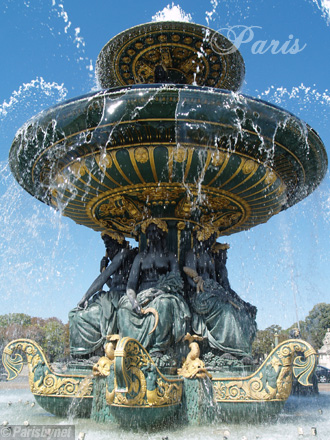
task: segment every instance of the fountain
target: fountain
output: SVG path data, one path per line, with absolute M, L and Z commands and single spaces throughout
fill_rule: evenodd
M 62 103 L 32 118 L 17 133 L 10 152 L 10 165 L 15 178 L 27 192 L 79 223 L 102 233 L 111 262 L 104 262 L 104 270 L 91 286 L 75 309 L 70 312 L 71 353 L 76 357 L 65 373 L 54 371 L 37 343 L 29 340 L 14 340 L 4 349 L 3 360 L 10 379 L 16 378 L 22 367 L 22 352 L 27 356 L 31 390 L 39 404 L 48 411 L 59 416 L 65 415 L 76 399 L 80 400 L 76 415 L 100 421 L 116 421 L 125 425 L 128 418 L 138 426 L 154 426 L 177 418 L 194 424 L 204 421 L 264 421 L 278 414 L 290 394 L 293 374 L 303 386 L 308 384 L 315 365 L 316 353 L 308 343 L 299 339 L 286 341 L 275 348 L 256 372 L 251 362 L 251 345 L 256 329 L 256 308 L 243 300 L 231 289 L 226 270 L 226 243 L 216 243 L 217 238 L 249 229 L 262 223 L 305 198 L 319 185 L 327 169 L 327 157 L 322 141 L 312 128 L 283 109 L 238 93 L 244 77 L 244 63 L 240 54 L 225 37 L 206 27 L 183 22 L 159 22 L 137 26 L 116 36 L 104 46 L 97 60 L 97 74 L 103 90 Z M 131 249 L 124 237 L 137 238 L 140 250 Z M 78 359 L 98 354 L 98 359 L 93 366 Z M 110 292 L 101 290 L 111 278 Z

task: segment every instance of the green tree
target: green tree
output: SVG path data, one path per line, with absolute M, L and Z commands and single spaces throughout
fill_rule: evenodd
M 0 315 L 0 349 L 2 351 L 9 341 L 20 338 L 25 338 L 25 332 L 31 323 L 31 316 L 21 313 L 10 313 L 12 314 Z
M 53 317 L 46 320 L 44 327 L 44 336 L 43 347 L 50 361 L 50 362 L 63 360 L 65 351 L 65 344 L 66 340 L 65 333 L 65 327 L 63 323 L 58 319 Z
M 69 359 L 70 357 L 70 338 L 69 323 L 68 323 L 64 325 L 64 344 L 65 348 L 64 353 L 64 357 L 65 359 Z
M 69 358 L 69 324 L 64 325 L 59 319 L 55 318 L 44 319 L 36 317 L 31 317 L 24 314 L 17 313 L 17 314 L 0 315 L 0 350 L 2 351 L 7 344 L 12 340 L 21 338 L 30 339 L 36 342 L 42 347 L 47 357 L 51 362 L 59 360 L 63 360 Z
M 330 328 L 330 304 L 324 303 L 320 303 L 315 305 L 308 315 L 305 320 L 304 332 L 306 336 L 307 341 L 311 343 L 315 350 L 318 350 L 322 347 L 327 328 Z
M 4 315 L 0 315 L 0 327 L 7 327 L 11 325 L 11 324 L 15 324 L 19 325 L 23 327 L 29 326 L 31 323 L 31 318 L 30 316 L 23 313 L 12 313 Z
M 255 339 L 252 345 L 252 354 L 255 359 L 259 361 L 264 359 L 265 355 L 269 354 L 275 346 L 275 335 L 277 334 L 279 343 L 283 342 L 284 340 L 288 339 L 287 332 L 283 330 L 281 326 L 277 325 L 272 325 L 264 330 L 258 330 Z

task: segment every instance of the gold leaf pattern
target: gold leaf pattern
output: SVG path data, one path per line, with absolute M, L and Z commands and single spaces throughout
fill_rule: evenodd
M 29 384 L 32 393 L 38 395 L 69 397 L 75 397 L 79 395 L 82 397 L 92 397 L 93 387 L 91 378 L 79 375 L 72 375 L 58 374 L 53 371 L 46 358 L 40 346 L 34 341 L 26 339 L 20 339 L 10 342 L 5 348 L 3 358 L 3 363 L 7 371 L 9 380 L 15 379 L 22 369 L 19 365 L 23 365 L 23 357 L 17 353 L 13 359 L 12 355 L 18 350 L 22 352 L 26 355 L 29 374 Z
M 315 368 L 317 356 L 315 351 L 306 341 L 300 340 L 289 340 L 284 342 L 275 348 L 265 361 L 252 376 L 237 378 L 219 379 L 213 378 L 213 388 L 217 402 L 226 401 L 259 401 L 270 400 L 285 401 L 290 396 L 292 385 L 292 372 L 301 384 L 306 386 L 310 385 L 309 380 Z M 303 361 L 301 357 L 301 352 L 305 356 Z

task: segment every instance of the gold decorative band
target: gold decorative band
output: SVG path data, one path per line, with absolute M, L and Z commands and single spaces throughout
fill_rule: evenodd
M 126 354 L 125 350 L 115 350 L 114 355 L 116 357 L 124 357 Z
M 3 350 L 4 355 L 5 354 L 12 355 L 13 351 L 13 350 L 7 347 Z
M 305 358 L 306 358 L 312 355 L 316 355 L 317 354 L 314 348 L 311 348 L 307 350 L 304 353 Z

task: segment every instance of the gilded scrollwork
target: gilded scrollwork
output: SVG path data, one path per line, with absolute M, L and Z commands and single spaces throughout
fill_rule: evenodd
M 153 386 L 151 381 L 151 388 L 154 388 L 149 390 L 147 386 L 147 398 L 148 406 L 176 405 L 176 404 L 180 403 L 182 396 L 182 384 L 174 383 L 170 383 L 165 381 L 160 378 L 158 378 L 156 383 Z
M 149 216 L 149 210 L 144 204 L 136 200 L 134 200 L 121 194 L 114 195 L 104 198 L 95 208 L 94 217 L 98 223 L 102 228 L 120 232 L 134 236 L 137 224 Z
M 242 216 L 242 212 L 230 212 L 228 213 L 221 214 L 215 215 L 216 214 L 203 215 L 201 216 L 200 221 L 201 224 L 205 224 L 212 223 L 213 227 L 217 228 L 217 229 L 230 227 L 231 226 L 235 224 L 240 220 Z
M 194 200 L 190 195 L 186 195 L 188 196 L 183 197 L 178 204 L 175 210 L 175 214 L 177 218 L 188 219 L 191 217 L 192 211 L 195 209 Z
M 114 219 L 104 220 L 99 220 L 98 223 L 103 229 L 112 230 L 117 232 L 119 231 L 120 233 L 129 235 L 134 236 L 136 235 L 137 224 L 136 220 L 132 219 L 122 218 L 118 218 Z
M 243 378 L 213 379 L 213 387 L 215 395 L 217 401 L 246 401 L 271 400 L 284 401 L 290 396 L 292 385 L 293 374 L 301 384 L 305 386 L 311 385 L 309 380 L 316 366 L 316 352 L 307 342 L 300 340 L 288 340 L 276 347 L 261 366 L 253 375 Z
M 158 218 L 150 218 L 146 220 L 141 224 L 141 231 L 145 234 L 147 229 L 150 224 L 154 224 L 155 225 L 164 232 L 166 233 L 168 232 L 168 228 L 167 223 Z
M 114 398 L 111 402 L 107 400 L 109 404 L 117 406 L 127 406 L 154 407 L 176 405 L 181 402 L 182 396 L 183 383 L 180 378 L 171 380 L 162 375 L 143 346 L 133 339 L 127 338 L 123 338 L 119 343 L 115 352 L 115 383 Z M 107 396 L 110 392 L 107 388 Z
M 184 193 L 184 191 L 182 188 L 166 186 L 151 186 L 146 188 L 141 192 L 136 194 L 139 200 L 143 201 L 147 204 L 151 204 L 156 201 L 160 201 L 163 203 L 168 200 L 174 200 Z
M 211 224 L 207 224 L 206 226 L 198 227 L 194 230 L 196 230 L 196 236 L 199 242 L 200 241 L 204 241 L 208 240 L 213 234 L 217 238 L 218 234 L 219 236 L 219 232 L 218 230 L 215 226 Z
M 237 224 L 246 214 L 245 207 L 233 198 L 219 194 L 213 193 L 210 191 L 199 197 L 195 194 L 184 196 L 177 205 L 175 212 L 176 217 L 180 219 L 190 219 L 193 214 L 195 214 L 195 218 L 201 226 L 210 225 L 216 230 L 231 227 Z
M 162 207 L 162 219 L 175 218 L 179 221 L 189 221 L 202 227 L 209 223 L 220 232 L 244 229 L 249 222 L 253 224 L 257 215 L 259 221 L 260 214 L 256 214 L 254 209 L 244 197 L 231 191 L 202 184 L 197 191 L 195 183 L 183 185 L 177 182 L 151 182 L 131 185 L 127 187 L 120 187 L 93 197 L 83 209 L 82 215 L 86 212 L 91 222 L 108 229 L 119 230 L 125 234 L 132 235 L 140 222 L 152 216 L 159 217 L 158 207 Z M 285 191 L 285 187 L 278 186 L 275 181 L 276 187 L 272 193 L 280 194 Z M 257 183 L 265 181 L 266 177 L 259 175 Z M 274 174 L 270 174 L 269 179 L 273 178 Z M 266 217 L 273 214 L 267 212 Z M 276 206 L 271 208 L 275 210 Z
M 143 216 L 144 206 L 139 202 L 133 201 L 127 197 L 122 195 L 118 195 L 111 198 L 110 197 L 101 204 L 98 209 L 99 219 L 104 219 L 108 217 L 112 218 L 115 217 L 123 217 L 130 218 L 134 219 L 138 221 L 142 220 Z
M 93 387 L 91 378 L 79 375 L 68 375 L 55 373 L 49 364 L 41 348 L 36 342 L 26 339 L 19 339 L 11 342 L 5 347 L 2 358 L 3 364 L 8 374 L 8 380 L 14 380 L 22 370 L 23 362 L 23 357 L 18 351 L 25 353 L 27 361 L 29 373 L 29 383 L 31 391 L 34 395 L 68 397 L 92 397 Z

